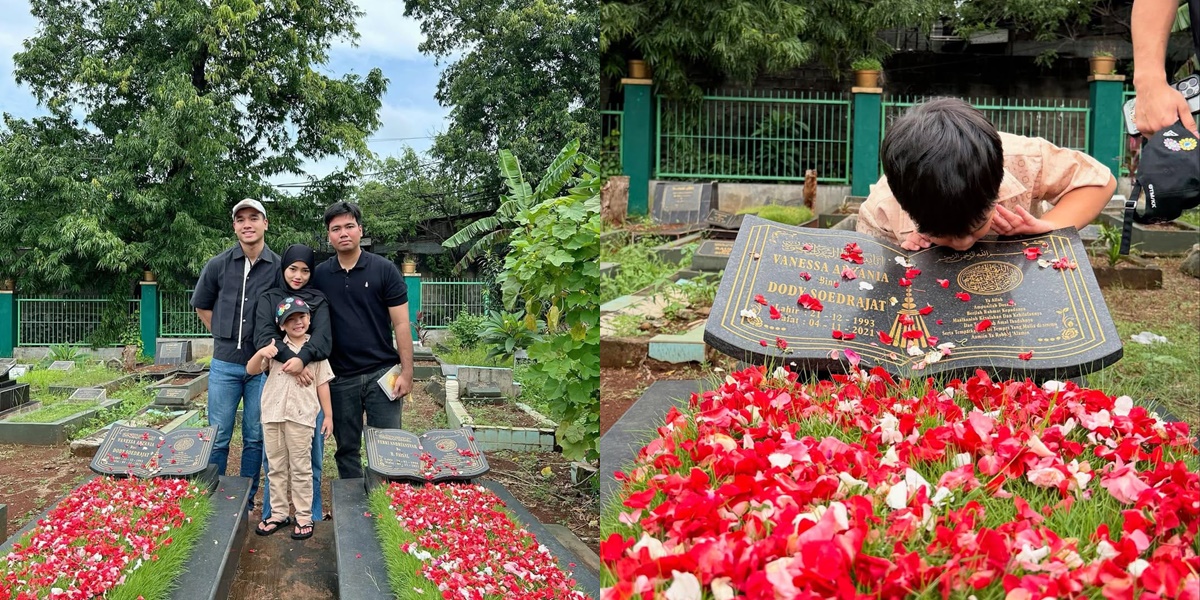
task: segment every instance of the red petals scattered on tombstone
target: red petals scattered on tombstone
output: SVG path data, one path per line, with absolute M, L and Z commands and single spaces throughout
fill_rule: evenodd
M 1065 257 L 1061 257 L 1053 262 L 1051 266 L 1057 270 L 1064 270 L 1068 269 L 1073 270 L 1077 269 L 1077 263 Z
M 1033 351 L 1029 351 L 1027 352 L 1021 353 L 1018 355 L 1018 359 L 1027 361 L 1031 360 L 1033 356 Z
M 920 315 L 928 315 L 932 313 L 933 309 L 932 305 L 927 305 L 927 306 L 920 309 L 918 311 Z
M 909 279 L 913 279 L 920 275 L 921 271 L 915 268 L 908 268 L 905 273 L 905 277 Z
M 760 345 L 765 348 L 769 346 L 768 342 L 764 339 L 759 341 Z
M 881 331 L 878 333 L 878 337 L 881 343 L 888 345 L 892 344 L 894 340 L 893 337 Z
M 898 280 L 898 284 L 902 287 L 906 287 L 910 286 L 913 282 L 909 279 L 904 277 L 902 277 Z
M 976 332 L 982 332 L 988 330 L 992 325 L 992 321 L 985 319 L 976 324 L 975 329 Z
M 848 243 L 839 257 L 842 259 L 857 264 L 864 264 L 863 250 L 855 243 Z
M 823 306 L 820 301 L 806 293 L 800 296 L 797 301 L 797 304 L 803 308 L 819 312 L 823 310 Z
M 777 336 L 775 342 L 776 347 L 780 350 L 787 350 L 788 346 L 787 341 Z
M 857 274 L 849 267 L 844 267 L 841 273 L 842 278 L 849 280 L 853 280 L 857 278 Z
M 943 288 L 948 288 L 950 283 L 949 280 L 945 279 L 937 279 L 938 284 Z
M 769 305 L 765 298 L 762 294 L 759 294 L 754 297 L 754 301 L 759 304 L 764 306 Z
M 1031 246 L 1024 249 L 1024 254 L 1028 260 L 1037 260 L 1041 256 L 1042 252 L 1040 247 L 1035 246 Z
M 799 277 L 805 281 L 807 281 L 811 280 L 811 275 L 807 272 L 799 272 Z
M 968 302 L 971 298 L 970 294 L 963 292 L 957 292 L 955 295 L 958 299 L 964 302 Z
M 771 305 L 769 308 L 769 317 L 773 320 L 777 320 L 781 318 L 781 314 L 779 310 L 775 306 Z

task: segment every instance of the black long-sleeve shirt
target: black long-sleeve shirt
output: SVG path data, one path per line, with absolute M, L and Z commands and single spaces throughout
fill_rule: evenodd
M 328 359 L 332 348 L 332 338 L 330 326 L 330 315 L 328 303 L 324 297 L 305 294 L 301 296 L 310 306 L 311 318 L 308 333 L 310 337 L 298 354 L 294 352 L 282 340 L 283 335 L 275 320 L 276 307 L 283 299 L 298 294 L 275 287 L 263 292 L 258 300 L 255 313 L 256 326 L 254 336 L 255 352 L 273 342 L 278 352 L 274 360 L 284 363 L 294 357 L 299 357 L 303 364 L 307 365 L 315 361 Z
M 254 346 L 255 316 L 256 302 L 263 292 L 275 285 L 281 257 L 264 245 L 259 257 L 245 275 L 246 257 L 239 243 L 209 260 L 202 271 L 190 302 L 193 308 L 212 311 L 211 330 L 214 341 L 214 359 L 245 365 L 257 350 Z

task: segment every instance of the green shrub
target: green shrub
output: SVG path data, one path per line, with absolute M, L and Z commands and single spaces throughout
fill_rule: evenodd
M 465 348 L 475 346 L 479 341 L 485 318 L 483 315 L 477 315 L 469 313 L 465 308 L 447 326 L 459 346 Z
M 768 220 L 788 225 L 796 226 L 812 220 L 814 216 L 811 210 L 803 206 L 794 206 L 770 205 L 747 207 L 739 210 L 737 214 L 752 214 Z

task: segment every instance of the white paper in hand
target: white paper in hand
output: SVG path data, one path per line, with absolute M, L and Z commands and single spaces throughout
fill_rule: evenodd
M 391 401 L 395 401 L 398 397 L 393 392 L 394 386 L 396 379 L 401 374 L 401 365 L 397 364 L 378 379 L 377 383 Z

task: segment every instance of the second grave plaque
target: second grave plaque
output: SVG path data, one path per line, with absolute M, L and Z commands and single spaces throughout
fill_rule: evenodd
M 1076 230 L 1065 229 L 1021 239 L 983 239 L 965 253 L 939 247 L 911 253 L 856 232 L 791 227 L 748 216 L 736 241 L 705 329 L 705 341 L 730 356 L 759 364 L 771 359 L 816 371 L 842 371 L 848 352 L 861 358 L 862 367 L 880 366 L 898 376 L 916 376 L 941 372 L 969 374 L 979 367 L 1006 377 L 1065 378 L 1097 370 L 1120 359 L 1123 349 Z
M 474 441 L 472 431 L 467 428 L 452 430 L 431 430 L 419 436 L 413 433 L 396 429 L 381 429 L 366 427 L 365 440 L 369 471 L 389 479 L 439 482 L 469 480 L 489 471 L 486 458 Z
M 200 474 L 207 469 L 216 431 L 215 427 L 179 429 L 165 435 L 157 429 L 129 427 L 115 423 L 97 451 L 90 465 L 94 472 L 107 475 L 131 475 L 139 477 L 186 477 Z
M 653 215 L 656 222 L 663 223 L 675 223 L 698 224 L 704 220 L 711 209 L 713 189 L 712 183 L 657 182 L 654 188 L 653 197 Z

